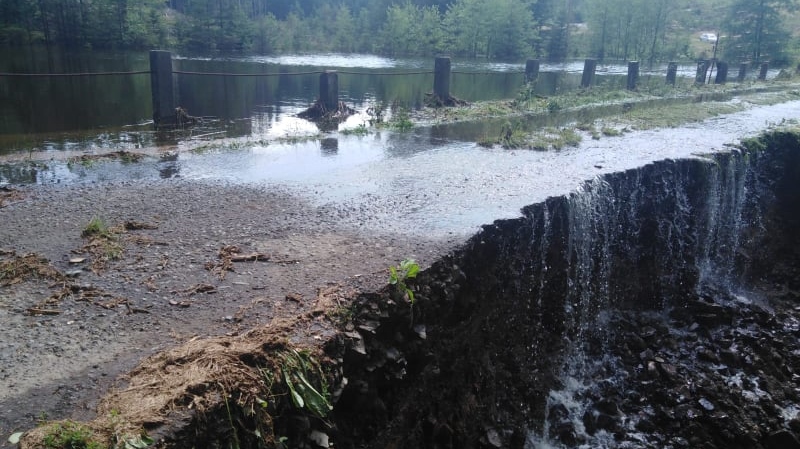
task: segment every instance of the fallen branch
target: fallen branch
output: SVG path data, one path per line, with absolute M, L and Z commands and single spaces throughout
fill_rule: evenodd
M 266 254 L 260 253 L 251 253 L 253 254 L 241 255 L 231 255 L 231 262 L 238 262 L 259 261 L 270 261 L 270 256 Z
M 29 314 L 34 316 L 39 315 L 57 315 L 61 313 L 61 311 L 54 309 L 45 309 L 33 307 L 25 310 Z

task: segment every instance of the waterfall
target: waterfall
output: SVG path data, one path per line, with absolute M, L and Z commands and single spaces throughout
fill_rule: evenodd
M 749 159 L 737 151 L 715 158 L 705 158 L 679 163 L 668 161 L 643 169 L 595 179 L 582 185 L 566 199 L 568 230 L 566 249 L 567 273 L 563 299 L 565 323 L 563 360 L 558 376 L 558 386 L 547 394 L 543 431 L 529 433 L 526 448 L 575 447 L 598 448 L 615 447 L 613 434 L 604 430 L 588 432 L 585 422 L 598 417 L 591 398 L 602 397 L 603 384 L 619 384 L 626 381 L 608 347 L 612 342 L 611 316 L 617 311 L 631 306 L 660 314 L 680 305 L 683 295 L 707 285 L 732 289 L 736 286 L 736 263 L 742 225 L 742 214 L 747 192 L 745 185 Z M 624 418 L 623 423 L 631 432 L 636 421 Z M 551 239 L 541 238 L 542 246 Z

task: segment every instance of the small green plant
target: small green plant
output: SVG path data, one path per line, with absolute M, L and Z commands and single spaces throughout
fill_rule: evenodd
M 380 103 L 366 109 L 366 112 L 369 116 L 369 124 L 373 126 L 384 122 L 384 117 L 386 105 L 382 103 Z
M 84 246 L 84 250 L 95 256 L 95 263 L 99 265 L 92 267 L 99 269 L 105 260 L 116 260 L 122 258 L 123 248 L 119 240 L 120 229 L 117 227 L 112 228 L 108 227 L 104 220 L 97 217 L 93 217 L 83 230 L 81 236 L 90 241 Z
M 369 134 L 369 129 L 366 125 L 362 123 L 357 126 L 357 127 L 340 131 L 341 134 L 346 135 L 352 135 L 363 136 Z
M 402 108 L 396 111 L 390 123 L 392 128 L 398 131 L 405 132 L 411 130 L 414 126 L 413 122 L 411 121 L 409 111 L 403 108 Z
M 549 100 L 546 106 L 549 113 L 553 113 L 557 112 L 562 109 L 561 105 L 558 101 L 554 100 Z
M 616 137 L 622 135 L 622 131 L 616 128 L 608 127 L 604 127 L 600 130 L 604 136 L 611 137 Z
M 284 381 L 289 390 L 293 404 L 299 409 L 306 409 L 317 417 L 324 419 L 333 408 L 330 403 L 330 397 L 325 376 L 319 363 L 308 353 L 304 351 L 291 350 L 282 354 L 283 363 L 281 367 Z
M 412 259 L 404 259 L 397 267 L 393 266 L 389 267 L 390 275 L 388 283 L 393 286 L 402 294 L 408 297 L 408 299 L 412 305 L 415 303 L 415 297 L 413 292 L 406 282 L 409 279 L 417 278 L 416 277 L 420 270 L 419 265 Z
M 82 231 L 82 237 L 109 237 L 109 231 L 108 227 L 105 222 L 101 219 L 97 217 L 93 217 Z
M 356 314 L 356 309 L 354 305 L 344 306 L 346 305 L 340 305 L 331 311 L 327 313 L 328 317 L 338 323 L 342 325 L 352 322 L 352 321 Z
M 43 439 L 42 443 L 46 449 L 103 449 L 104 445 L 92 439 L 93 435 L 92 430 L 85 426 L 77 423 L 67 421 L 67 422 L 53 424 Z

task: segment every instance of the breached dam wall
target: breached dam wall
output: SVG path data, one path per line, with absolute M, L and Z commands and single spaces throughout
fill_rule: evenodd
M 336 447 L 532 447 L 634 444 L 628 447 L 666 447 L 665 438 L 691 438 L 643 428 L 667 405 L 651 403 L 646 394 L 648 387 L 679 388 L 671 383 L 684 374 L 690 379 L 693 364 L 670 360 L 672 348 L 659 346 L 679 332 L 697 332 L 713 353 L 733 340 L 724 326 L 737 326 L 739 314 L 772 309 L 773 296 L 753 292 L 767 284 L 781 284 L 784 292 L 800 287 L 793 275 L 797 260 L 800 212 L 800 136 L 790 132 L 774 132 L 730 151 L 686 160 L 667 160 L 588 181 L 569 194 L 526 207 L 521 218 L 494 222 L 472 238 L 463 249 L 436 263 L 415 282 L 417 302 L 411 307 L 399 297 L 364 296 L 355 322 L 362 324 L 329 348 L 342 359 L 348 384 L 334 409 Z M 784 423 L 764 420 L 762 434 L 730 431 L 728 447 L 770 447 L 767 441 Z M 705 402 L 686 400 L 715 426 Z M 637 392 L 641 410 L 623 394 L 626 389 Z M 636 330 L 641 315 L 657 324 Z M 569 390 L 569 399 L 584 404 L 576 408 L 565 403 L 562 393 Z M 724 440 L 709 440 L 710 447 L 722 447 Z M 747 306 L 730 305 L 745 295 Z M 788 351 L 785 363 L 797 362 Z

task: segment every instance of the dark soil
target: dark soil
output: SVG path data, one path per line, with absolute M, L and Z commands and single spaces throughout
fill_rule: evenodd
M 11 433 L 29 429 L 40 421 L 66 418 L 89 419 L 94 415 L 97 401 L 117 379 L 145 357 L 199 336 L 231 335 L 275 321 L 290 320 L 315 308 L 319 289 L 338 284 L 357 291 L 372 291 L 387 283 L 387 267 L 412 256 L 425 265 L 452 247 L 452 242 L 428 240 L 415 236 L 370 234 L 344 225 L 335 207 L 316 208 L 305 198 L 275 189 L 234 187 L 177 180 L 149 183 L 123 183 L 72 187 L 44 186 L 15 188 L 0 210 L 2 222 L 0 266 L 11 266 L 26 255 L 57 273 L 49 277 L 36 271 L 0 274 L 0 386 L 0 447 L 9 447 L 6 439 Z M 332 331 L 311 323 L 288 336 L 300 343 L 315 344 Z M 94 217 L 108 227 L 108 240 L 82 235 Z

